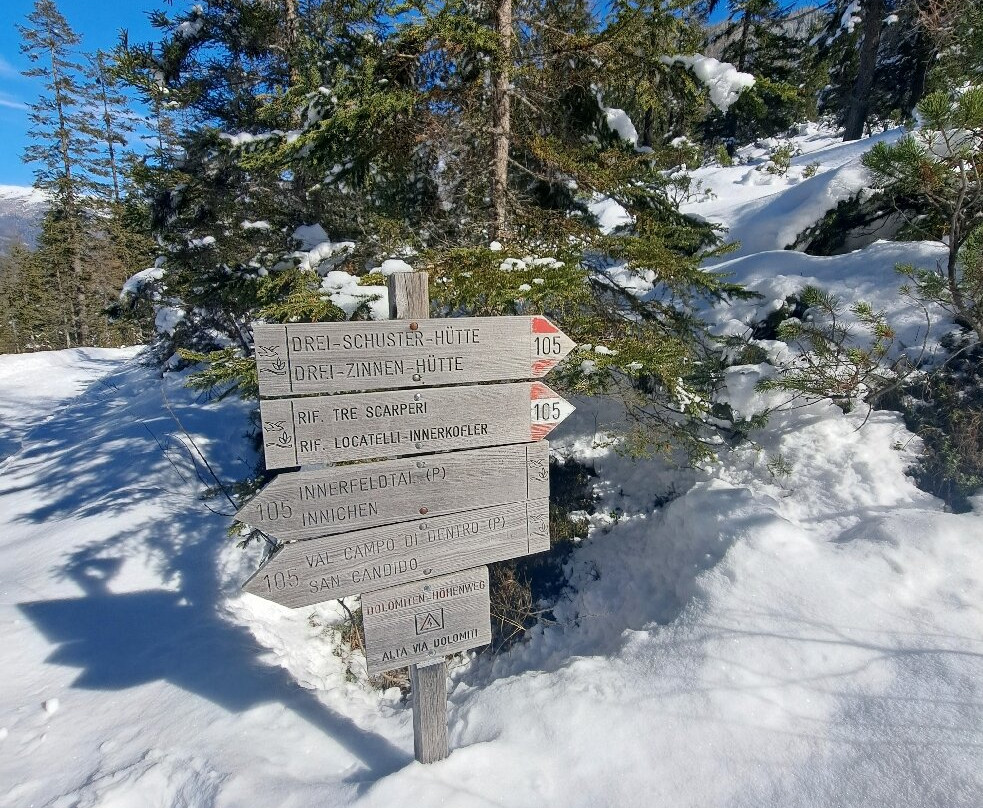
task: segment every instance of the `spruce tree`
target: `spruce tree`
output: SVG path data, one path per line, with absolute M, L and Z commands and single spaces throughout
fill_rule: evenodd
M 118 205 L 124 196 L 125 166 L 127 159 L 128 136 L 134 132 L 135 127 L 133 117 L 129 110 L 129 99 L 120 91 L 114 65 L 110 56 L 100 50 L 88 56 L 85 76 L 88 82 L 86 89 L 87 97 L 95 100 L 99 112 L 98 125 L 91 125 L 91 135 L 102 147 L 87 163 L 88 170 L 104 189 L 100 195 L 111 205 Z
M 755 84 L 741 93 L 737 101 L 723 114 L 712 116 L 705 127 L 710 135 L 746 141 L 781 133 L 815 112 L 815 95 L 827 78 L 811 68 L 812 52 L 808 44 L 810 29 L 809 17 L 797 10 L 789 11 L 772 0 L 740 0 L 731 4 L 727 22 L 712 41 L 724 61 L 731 63 L 740 71 L 754 74 Z
M 979 145 L 983 140 L 983 87 L 982 83 L 953 92 L 936 92 L 927 96 L 919 106 L 924 125 L 893 144 L 878 143 L 864 157 L 864 163 L 872 172 L 875 185 L 899 199 L 915 200 L 921 215 L 912 220 L 911 231 L 920 237 L 936 239 L 947 244 L 946 265 L 938 270 L 911 267 L 906 270 L 916 293 L 949 309 L 957 320 L 975 331 L 979 340 L 983 341 L 983 153 Z
M 87 343 L 89 338 L 89 302 L 87 298 L 89 267 L 86 262 L 86 198 L 96 190 L 92 179 L 81 166 L 94 152 L 96 140 L 92 137 L 81 79 L 82 69 L 73 52 L 81 41 L 51 0 L 38 0 L 28 18 L 29 26 L 17 26 L 23 39 L 21 50 L 34 66 L 25 72 L 25 76 L 42 79 L 44 92 L 31 106 L 29 135 L 33 142 L 25 149 L 23 160 L 36 164 L 34 186 L 50 195 L 50 207 L 42 225 L 44 249 L 61 295 L 66 346 Z
M 829 67 L 830 82 L 823 92 L 820 102 L 823 109 L 835 113 L 845 130 L 844 139 L 856 141 L 873 121 L 902 121 L 910 115 L 928 88 L 928 75 L 941 53 L 938 43 L 927 26 L 929 18 L 927 10 L 936 0 L 864 0 L 858 4 L 839 0 L 831 5 L 824 30 L 816 36 L 819 60 Z M 946 4 L 951 0 L 937 0 Z
M 0 255 L 0 353 L 33 351 L 60 347 L 64 345 L 63 325 L 59 317 L 58 299 L 35 253 L 23 243 L 14 242 Z
M 612 105 L 633 92 L 626 65 L 637 62 L 695 98 L 699 90 L 688 75 L 664 63 L 688 28 L 669 12 L 647 21 L 640 7 L 628 8 L 604 27 L 579 3 L 415 3 L 412 13 L 389 2 L 311 3 L 298 8 L 289 51 L 282 48 L 287 7 L 226 0 L 174 18 L 157 17 L 164 38 L 154 47 L 132 48 L 120 59 L 137 83 L 154 81 L 189 124 L 180 135 L 181 157 L 145 191 L 157 206 L 158 236 L 167 247 L 161 294 L 185 316 L 166 344 L 213 363 L 204 379 L 248 386 L 249 322 L 258 317 L 278 321 L 338 319 L 347 315 L 331 302 L 321 278 L 338 269 L 378 282 L 374 270 L 385 258 L 413 255 L 412 264 L 432 272 L 434 308 L 444 314 L 545 312 L 582 344 L 602 347 L 571 366 L 564 384 L 583 390 L 617 389 L 634 401 L 630 411 L 658 429 L 660 446 L 670 436 L 690 439 L 705 410 L 711 381 L 703 361 L 708 340 L 692 307 L 698 299 L 735 291 L 716 275 L 699 269 L 699 252 L 716 242 L 712 228 L 681 215 L 666 195 L 665 151 L 680 120 L 653 85 L 637 106 L 651 109 L 647 147 L 629 134 Z M 601 232 L 590 208 L 605 198 L 622 206 L 631 222 L 618 233 Z M 317 222 L 334 239 L 311 254 L 296 254 L 295 229 Z M 639 60 L 625 56 L 655 40 Z

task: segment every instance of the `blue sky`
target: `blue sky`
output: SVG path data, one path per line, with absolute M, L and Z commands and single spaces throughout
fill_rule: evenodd
M 0 145 L 0 185 L 30 185 L 33 181 L 32 167 L 21 162 L 21 155 L 27 143 L 28 122 L 26 104 L 38 97 L 38 83 L 19 75 L 29 64 L 20 52 L 20 37 L 15 25 L 26 24 L 26 17 L 33 10 L 34 0 L 3 0 L 0 4 Z M 74 30 L 81 35 L 83 50 L 109 49 L 116 43 L 119 31 L 126 28 L 132 42 L 152 41 L 154 32 L 147 20 L 146 12 L 158 8 L 169 9 L 164 0 L 56 0 L 56 4 Z M 179 9 L 185 5 L 178 0 L 174 6 Z
M 20 52 L 20 35 L 16 28 L 18 24 L 24 25 L 34 6 L 34 0 L 0 0 L 0 115 L 0 185 L 31 185 L 33 181 L 33 167 L 20 161 L 27 142 L 28 115 L 27 104 L 39 95 L 39 82 L 24 77 L 19 73 L 29 65 Z M 191 2 L 160 0 L 56 0 L 56 4 L 71 26 L 82 38 L 82 50 L 109 49 L 115 45 L 120 31 L 126 28 L 132 42 L 154 41 L 156 33 L 147 20 L 147 12 L 160 8 L 171 13 L 190 6 Z M 726 3 L 721 2 L 720 9 L 726 8 Z

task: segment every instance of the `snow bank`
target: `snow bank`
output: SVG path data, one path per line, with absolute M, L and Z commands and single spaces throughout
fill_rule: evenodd
M 258 460 L 245 442 L 252 404 L 202 400 L 182 386 L 184 377 L 80 352 L 0 357 L 0 414 L 19 413 L 24 444 L 5 460 L 0 481 L 0 642 L 5 650 L 0 706 L 0 781 L 10 805 L 38 805 L 337 806 L 634 806 L 794 808 L 853 805 L 977 808 L 983 777 L 983 519 L 949 513 L 906 475 L 919 444 L 895 413 L 843 413 L 826 402 L 773 414 L 768 428 L 706 468 L 679 470 L 660 460 L 631 460 L 619 454 L 614 432 L 625 423 L 621 406 L 601 398 L 576 400 L 577 411 L 550 435 L 557 458 L 593 466 L 597 502 L 584 537 L 565 560 L 566 592 L 543 622 L 510 653 L 456 661 L 449 688 L 450 758 L 427 768 L 413 763 L 411 710 L 394 689 L 379 692 L 364 685 L 364 661 L 332 632 L 344 612 L 335 602 L 293 611 L 241 593 L 239 586 L 261 561 L 262 547 L 239 551 L 225 534 L 233 507 L 223 499 L 204 500 L 200 450 L 222 482 L 245 478 Z M 807 282 L 886 309 L 904 341 L 918 343 L 923 325 L 894 298 L 893 265 L 897 260 L 933 261 L 938 246 L 876 243 L 857 253 L 824 258 L 772 250 L 730 258 L 723 268 L 765 296 L 705 312 L 719 333 L 738 333 Z M 694 213 L 741 223 L 750 238 L 782 210 L 805 210 L 804 182 L 749 188 L 733 181 L 748 166 L 719 170 L 708 182 L 741 191 L 696 205 Z M 753 388 L 767 364 L 730 368 L 723 396 L 748 413 L 764 405 Z M 854 157 L 827 143 L 814 192 L 826 189 Z M 338 300 L 372 292 L 346 273 L 329 269 L 321 287 Z M 73 373 L 86 392 L 67 404 Z M 315 232 L 309 250 L 328 240 Z
M 742 165 L 725 168 L 702 168 L 691 174 L 712 193 L 711 199 L 694 201 L 681 206 L 684 212 L 697 214 L 728 229 L 726 239 L 742 243 L 738 251 L 721 260 L 772 250 L 782 250 L 791 245 L 802 232 L 818 223 L 826 213 L 840 202 L 864 191 L 870 183 L 860 158 L 876 141 L 895 142 L 905 131 L 899 128 L 881 134 L 873 138 L 844 144 L 822 133 L 807 133 L 791 140 L 792 147 L 802 152 L 792 159 L 792 170 L 787 178 L 759 171 L 752 165 Z M 752 152 L 751 160 L 762 163 L 768 159 L 768 150 L 763 148 Z M 814 176 L 803 180 L 801 169 L 810 163 L 817 169 Z
M 400 259 L 386 259 L 379 268 L 378 272 L 384 276 L 388 276 L 400 272 L 414 272 L 413 267 L 406 262 Z
M 729 273 L 733 280 L 762 295 L 761 300 L 735 301 L 732 305 L 717 308 L 707 315 L 720 335 L 747 334 L 750 325 L 761 322 L 773 311 L 781 307 L 786 297 L 797 294 L 807 285 L 818 286 L 843 302 L 842 322 L 845 326 L 856 327 L 856 321 L 847 310 L 850 303 L 860 300 L 869 302 L 875 310 L 884 311 L 889 322 L 896 332 L 898 342 L 918 358 L 928 359 L 937 351 L 941 337 L 953 327 L 941 311 L 931 311 L 931 331 L 924 311 L 920 305 L 900 295 L 899 290 L 904 280 L 895 269 L 898 264 L 909 263 L 925 268 L 933 268 L 947 255 L 944 245 L 931 242 L 896 242 L 878 241 L 864 249 L 839 256 L 812 256 L 790 251 L 770 251 L 730 260 L 715 266 L 715 270 Z

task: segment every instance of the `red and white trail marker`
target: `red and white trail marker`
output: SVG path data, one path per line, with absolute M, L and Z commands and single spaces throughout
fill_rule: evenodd
M 429 319 L 273 325 L 260 323 L 253 324 L 260 395 L 279 396 L 318 393 L 336 393 L 541 378 L 571 351 L 576 344 L 545 317 L 531 316 Z
M 262 400 L 261 420 L 267 469 L 272 469 L 355 460 L 379 459 L 442 451 L 529 442 L 542 439 L 576 408 L 540 381 L 365 393 Z

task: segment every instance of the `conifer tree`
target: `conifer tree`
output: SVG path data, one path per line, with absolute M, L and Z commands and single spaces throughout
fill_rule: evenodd
M 919 106 L 924 125 L 893 144 L 878 143 L 864 158 L 864 164 L 871 170 L 875 185 L 898 197 L 919 200 L 923 214 L 912 225 L 918 236 L 944 241 L 947 251 L 946 265 L 938 270 L 910 267 L 907 271 L 917 293 L 948 308 L 958 320 L 975 331 L 979 340 L 983 341 L 983 153 L 979 145 L 983 140 L 983 87 L 983 83 L 952 93 L 938 92 L 928 95 Z
M 236 382 L 250 348 L 250 320 L 326 320 L 346 316 L 330 300 L 320 278 L 338 269 L 369 278 L 385 257 L 414 254 L 413 263 L 432 272 L 434 307 L 448 313 L 502 314 L 535 311 L 550 314 L 579 342 L 606 348 L 572 371 L 565 383 L 583 390 L 616 389 L 639 398 L 631 411 L 659 427 L 661 436 L 691 434 L 684 412 L 700 420 L 710 380 L 695 373 L 707 340 L 691 307 L 697 299 L 735 291 L 717 276 L 699 269 L 698 252 L 716 241 L 711 227 L 683 217 L 665 195 L 660 150 L 670 138 L 672 112 L 654 90 L 641 101 L 653 109 L 647 135 L 660 149 L 642 146 L 608 104 L 630 91 L 631 49 L 656 32 L 666 44 L 643 54 L 646 66 L 697 95 L 691 79 L 660 60 L 687 29 L 669 12 L 646 28 L 636 8 L 604 28 L 580 4 L 472 2 L 414 3 L 411 14 L 395 2 L 311 3 L 299 8 L 290 51 L 282 47 L 286 6 L 222 0 L 185 15 L 156 19 L 164 35 L 159 47 L 131 49 L 120 59 L 138 82 L 156 81 L 190 124 L 180 135 L 181 157 L 148 193 L 158 205 L 158 236 L 167 246 L 161 295 L 185 314 L 170 344 L 210 352 L 209 382 Z M 605 198 L 622 206 L 630 223 L 617 234 L 600 231 L 590 206 Z M 335 239 L 297 256 L 296 228 L 317 222 Z
M 721 49 L 721 58 L 741 71 L 755 75 L 755 84 L 743 92 L 725 114 L 711 118 L 707 126 L 708 133 L 744 141 L 774 135 L 785 131 L 814 112 L 814 97 L 826 79 L 810 69 L 812 54 L 808 44 L 809 17 L 797 11 L 791 12 L 772 0 L 740 0 L 731 4 L 727 22 L 712 42 Z
M 50 194 L 50 207 L 42 227 L 47 231 L 46 248 L 62 299 L 66 345 L 84 344 L 88 339 L 84 208 L 86 195 L 93 191 L 93 183 L 80 166 L 93 152 L 95 142 L 83 110 L 83 91 L 79 78 L 82 71 L 72 52 L 81 41 L 51 0 L 38 0 L 28 18 L 29 26 L 18 26 L 23 41 L 21 50 L 34 66 L 25 72 L 25 76 L 43 79 L 44 94 L 31 105 L 29 135 L 33 141 L 24 151 L 24 161 L 37 164 L 34 186 Z
M 63 326 L 58 315 L 57 299 L 35 253 L 21 242 L 14 242 L 0 256 L 0 353 L 33 351 L 60 347 L 64 346 L 64 335 L 59 333 Z
M 865 0 L 855 3 L 838 0 L 830 4 L 825 28 L 816 38 L 819 59 L 829 67 L 830 81 L 821 98 L 821 108 L 835 112 L 845 129 L 844 139 L 855 140 L 861 137 L 872 120 L 903 120 L 910 115 L 928 88 L 927 77 L 940 51 L 926 27 L 925 9 L 936 0 Z
M 87 163 L 88 170 L 105 189 L 101 195 L 111 204 L 117 205 L 122 201 L 125 170 L 127 138 L 134 130 L 134 123 L 129 112 L 129 100 L 120 91 L 111 58 L 101 50 L 88 56 L 85 76 L 88 81 L 86 95 L 97 102 L 99 113 L 98 125 L 91 126 L 91 135 L 102 147 Z
M 109 59 L 102 52 L 89 57 L 87 67 L 78 51 L 81 42 L 52 0 L 37 0 L 26 26 L 20 26 L 23 51 L 33 66 L 25 74 L 42 80 L 43 94 L 31 107 L 31 141 L 22 158 L 35 165 L 35 186 L 46 193 L 49 201 L 31 267 L 45 279 L 47 288 L 56 293 L 48 300 L 59 321 L 57 347 L 90 344 L 118 344 L 122 336 L 119 326 L 109 323 L 105 309 L 115 301 L 124 280 L 147 259 L 149 243 L 146 226 L 140 227 L 125 193 L 125 136 L 131 128 L 126 98 L 118 91 Z

